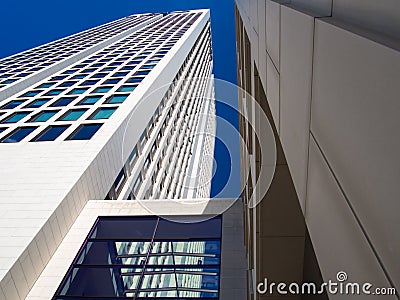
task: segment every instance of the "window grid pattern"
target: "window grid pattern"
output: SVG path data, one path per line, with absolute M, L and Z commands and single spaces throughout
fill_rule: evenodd
M 183 174 L 188 171 L 190 159 L 192 155 L 193 139 L 187 137 L 193 136 L 198 124 L 199 113 L 204 102 L 207 82 L 204 78 L 210 78 L 212 61 L 211 50 L 211 32 L 209 22 L 203 30 L 169 88 L 159 106 L 155 112 L 140 140 L 133 150 L 106 197 L 106 199 L 112 199 L 125 198 L 129 199 L 146 198 L 170 198 L 182 196 L 185 177 L 183 175 L 174 180 L 166 174 Z M 126 183 L 124 190 L 116 187 Z M 147 185 L 141 184 L 147 181 Z M 135 159 L 140 155 L 140 159 Z
M 144 14 L 140 15 L 134 15 L 117 20 L 111 22 L 46 44 L 20 53 L 6 58 L 0 59 L 0 90 L 5 87 L 18 81 L 30 75 L 53 65 L 61 61 L 93 46 L 109 38 L 125 31 L 158 15 L 156 14 Z
M 80 299 L 219 299 L 219 284 L 221 245 L 221 217 L 215 217 L 206 221 L 195 223 L 178 223 L 155 217 L 100 217 L 80 250 L 68 272 L 52 300 Z
M 29 114 L 24 118 L 19 119 L 17 124 L 22 126 L 26 123 L 31 125 L 36 116 L 42 114 L 43 110 L 57 112 L 43 123 L 50 126 L 59 125 L 72 125 L 63 136 L 75 130 L 82 122 L 99 123 L 103 124 L 105 120 L 101 119 L 92 120 L 91 116 L 99 108 L 107 109 L 119 107 L 125 100 L 185 33 L 200 15 L 199 13 L 182 13 L 180 14 L 171 14 L 159 19 L 150 25 L 109 46 L 38 84 L 36 88 L 25 91 L 3 104 L 0 108 L 0 112 L 5 112 L 0 117 L 0 124 L 15 112 Z M 63 119 L 66 113 L 74 108 L 88 109 L 78 120 L 68 120 Z M 3 130 L 3 141 L 5 136 L 15 128 L 10 128 L 8 132 Z M 49 129 L 41 127 L 37 131 Z

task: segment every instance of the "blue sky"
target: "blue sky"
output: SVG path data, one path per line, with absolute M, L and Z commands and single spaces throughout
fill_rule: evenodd
M 54 40 L 134 13 L 149 12 L 167 12 L 171 11 L 201 8 L 211 8 L 211 20 L 213 45 L 214 65 L 214 73 L 216 78 L 236 83 L 235 29 L 234 24 L 234 9 L 233 0 L 148 0 L 144 1 L 132 0 L 115 0 L 111 1 L 99 0 L 80 0 L 58 1 L 43 0 L 31 1 L 25 0 L 21 1 L 4 1 L 1 6 L 3 14 L 0 20 L 0 25 L 3 29 L 0 33 L 0 57 L 5 57 Z M 218 166 L 212 185 L 212 194 L 221 197 L 230 197 L 237 196 L 239 189 L 239 175 L 237 171 L 230 178 L 238 189 L 232 188 L 219 193 L 225 185 L 231 169 L 230 161 L 236 163 L 236 171 L 239 161 L 239 146 L 235 141 L 227 148 L 223 142 L 216 141 L 215 158 Z M 227 120 L 237 128 L 238 119 L 235 110 L 224 104 L 217 103 L 217 115 Z M 229 137 L 222 126 L 217 126 L 217 135 L 222 140 L 238 138 L 229 133 Z M 235 107 L 237 106 L 237 99 L 233 96 L 232 99 L 224 99 Z M 218 87 L 216 91 L 218 97 Z

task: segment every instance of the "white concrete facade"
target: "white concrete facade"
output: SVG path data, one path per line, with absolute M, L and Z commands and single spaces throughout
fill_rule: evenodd
M 306 222 L 324 280 L 334 279 L 338 271 L 346 271 L 350 280 L 360 282 L 371 282 L 375 286 L 400 288 L 400 265 L 397 257 L 400 250 L 399 236 L 397 232 L 400 222 L 398 214 L 400 192 L 398 183 L 400 166 L 398 155 L 400 144 L 396 136 L 400 127 L 399 114 L 400 45 L 399 36 L 400 5 L 398 1 L 367 1 L 347 0 L 305 1 L 237 0 L 236 4 L 250 42 L 252 77 L 254 73 L 254 64 L 261 79 Z M 329 299 L 348 299 L 342 295 L 329 295 Z M 385 296 L 384 299 L 398 299 L 398 296 Z M 383 296 L 370 296 L 375 299 L 383 299 Z
M 212 84 L 207 80 L 193 80 L 193 78 L 209 78 L 212 72 L 211 39 L 209 24 L 210 15 L 208 9 L 173 13 L 164 16 L 157 14 L 148 16 L 141 26 L 129 28 L 105 41 L 34 74 L 25 80 L 4 88 L 4 99 L 0 104 L 2 108 L 16 99 L 27 102 L 0 114 L 0 123 L 17 112 L 26 112 L 30 114 L 18 122 L 1 124 L 0 140 L 4 140 L 21 127 L 32 126 L 36 129 L 18 143 L 0 143 L 0 182 L 0 299 L 24 299 L 66 235 L 88 200 L 109 198 L 113 199 L 154 198 L 169 199 L 182 197 L 186 180 L 191 171 L 190 167 L 196 151 L 193 139 L 188 139 L 186 135 L 194 137 L 202 130 L 204 116 L 216 113 L 211 107 L 201 115 L 204 99 L 213 93 Z M 88 78 L 76 78 L 68 72 L 85 73 L 81 70 L 102 60 L 107 62 L 92 68 L 92 73 L 99 71 L 105 74 L 104 67 L 112 67 L 103 78 L 81 94 L 74 94 L 74 89 L 80 89 Z M 53 83 L 52 78 L 66 75 L 71 76 L 56 83 L 51 89 L 56 90 L 68 81 L 73 85 L 60 88 L 63 98 L 75 97 L 72 103 L 76 106 L 50 106 L 57 102 L 44 84 Z M 92 96 L 91 91 L 103 99 L 89 106 L 82 106 L 86 110 L 79 120 L 59 122 L 65 115 Z M 68 140 L 83 124 L 103 124 L 90 140 Z M 44 109 L 29 108 L 25 106 L 43 99 L 48 100 L 44 107 L 50 111 L 56 112 L 56 116 L 41 123 L 31 122 Z M 70 126 L 53 141 L 32 142 L 48 130 L 61 124 Z M 116 108 L 110 118 L 104 120 L 92 118 L 100 108 Z M 122 103 L 110 102 L 115 95 L 127 95 Z M 105 86 L 111 89 L 100 95 L 94 91 Z M 127 81 L 140 76 L 141 83 L 131 84 Z M 28 97 L 26 92 L 39 90 L 40 94 Z M 139 56 L 136 64 L 125 64 L 129 56 L 130 62 Z M 210 182 L 202 195 L 210 192 Z M 147 39 L 150 33 L 159 38 Z M 131 88 L 135 89 L 123 92 L 121 88 Z M 194 94 L 196 101 L 188 101 Z M 133 150 L 138 152 L 136 156 L 132 156 Z M 150 72 L 145 71 L 150 66 Z

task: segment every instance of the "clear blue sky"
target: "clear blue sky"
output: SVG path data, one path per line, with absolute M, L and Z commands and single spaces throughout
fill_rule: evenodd
M 211 8 L 211 19 L 214 61 L 214 73 L 216 78 L 236 83 L 235 29 L 234 24 L 234 5 L 232 0 L 147 0 L 143 1 L 135 0 L 80 0 L 58 1 L 43 0 L 31 1 L 23 0 L 21 1 L 3 1 L 1 5 L 2 15 L 0 19 L 0 39 L 1 43 L 0 52 L 0 57 L 5 57 L 54 40 L 134 13 L 149 12 L 165 12 L 201 8 Z M 223 143 L 216 140 L 215 158 L 217 162 L 217 172 L 213 180 L 212 189 L 212 195 L 217 195 L 225 184 L 231 170 L 230 161 L 233 160 L 237 167 L 239 162 L 238 154 L 239 148 L 237 143 L 228 150 Z M 238 119 L 236 111 L 225 105 L 217 103 L 217 115 L 227 120 L 237 128 Z M 237 196 L 239 190 L 231 190 L 222 192 L 218 197 L 230 197 Z M 227 138 L 221 126 L 217 126 L 217 135 L 223 140 Z M 230 179 L 237 182 L 233 186 L 239 187 L 239 175 L 236 171 Z M 235 97 L 228 100 L 236 108 L 237 101 Z

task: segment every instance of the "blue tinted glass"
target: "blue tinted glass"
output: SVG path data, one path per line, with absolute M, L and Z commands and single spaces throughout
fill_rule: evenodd
M 94 85 L 99 81 L 95 80 L 86 80 L 86 81 L 79 85 L 82 85 L 80 86 Z
M 26 93 L 22 96 L 29 97 L 33 97 L 39 94 L 41 91 L 31 91 Z
M 115 95 L 113 96 L 107 100 L 107 103 L 114 104 L 123 103 L 128 96 L 129 95 Z
M 79 109 L 75 110 L 71 110 L 68 112 L 62 117 L 58 120 L 67 121 L 74 121 L 79 119 L 87 110 L 88 109 Z
M 0 83 L 6 84 L 9 84 L 14 82 L 18 80 L 16 79 L 9 79 L 7 80 L 6 80 Z
M 67 81 L 59 85 L 61 87 L 68 87 L 72 86 L 76 83 L 78 82 L 76 81 Z
M 88 75 L 78 74 L 80 75 L 76 75 L 71 78 L 73 79 L 82 79 L 86 77 Z
M 76 99 L 77 98 L 68 97 L 66 98 L 62 98 L 58 100 L 52 104 L 50 105 L 53 107 L 59 107 L 66 106 Z
M 71 94 L 83 94 L 86 90 L 87 92 L 87 88 L 78 88 L 80 89 L 75 89 L 68 93 Z
M 98 119 L 106 119 L 110 118 L 113 113 L 115 112 L 116 108 L 101 108 L 94 114 L 89 118 L 94 120 Z
M 56 293 L 55 299 L 68 299 L 61 296 L 82 300 L 86 297 L 96 299 L 115 299 L 132 299 L 133 295 L 144 295 L 139 299 L 145 299 L 149 288 L 149 284 L 136 284 L 141 280 L 150 283 L 157 282 L 152 287 L 151 299 L 159 298 L 166 299 L 218 299 L 219 291 L 221 244 L 221 217 L 214 218 L 209 221 L 199 222 L 194 226 L 184 222 L 159 222 L 163 220 L 155 217 L 100 217 L 91 231 L 92 233 L 81 248 L 70 269 Z M 169 229 L 174 229 L 173 234 L 179 238 L 172 238 Z M 167 235 L 158 233 L 163 230 Z
M 6 130 L 8 128 L 0 128 L 0 134 Z
M 82 100 L 79 104 L 82 105 L 90 105 L 94 104 L 101 99 L 101 96 L 89 96 Z
M 57 111 L 44 111 L 33 117 L 30 121 L 33 122 L 43 122 L 47 121 L 56 114 L 59 112 Z
M 152 69 L 156 66 L 152 65 L 145 65 L 141 67 L 144 69 Z
M 98 73 L 94 75 L 90 78 L 105 78 L 103 77 L 107 76 L 107 73 Z
M 2 143 L 13 143 L 21 141 L 23 139 L 36 129 L 38 127 L 21 127 L 23 128 L 19 128 L 1 140 Z
M 56 76 L 54 77 L 53 77 L 49 80 L 58 81 L 65 79 L 67 76 Z
M 63 133 L 70 125 L 61 125 L 59 126 L 51 126 L 45 129 L 42 134 L 41 134 L 32 141 L 53 141 Z
M 18 112 L 20 113 L 15 113 L 10 116 L 9 117 L 2 121 L 2 123 L 15 123 L 19 121 L 28 115 L 29 115 L 30 112 Z
M 128 83 L 139 83 L 144 79 L 141 77 L 133 77 L 126 81 Z
M 86 125 L 81 125 L 75 133 L 68 138 L 68 140 L 87 140 L 89 139 L 99 130 L 102 125 L 103 124 L 84 124 Z
M 28 108 L 36 108 L 40 107 L 49 101 L 50 100 L 44 100 L 38 99 L 40 100 L 36 100 L 29 104 L 24 107 Z
M 127 75 L 128 74 L 130 73 L 128 72 L 119 72 L 115 73 L 112 77 L 123 77 Z
M 48 88 L 54 85 L 54 83 L 46 83 L 42 84 L 39 86 L 37 87 L 40 88 Z
M 1 107 L 1 109 L 12 109 L 25 102 L 21 100 L 14 100 L 16 101 L 12 101 Z
M 72 74 L 76 72 L 76 70 L 70 70 L 63 72 L 63 74 Z
M 103 83 L 108 84 L 114 84 L 118 83 L 121 79 L 110 79 L 108 80 L 107 80 Z
M 48 92 L 44 95 L 48 96 L 52 96 L 61 94 L 64 90 L 53 90 Z
M 134 90 L 137 86 L 131 85 L 133 86 L 123 86 L 117 90 L 119 91 L 117 92 L 130 92 Z
M 110 89 L 111 91 L 111 87 L 100 87 L 96 89 L 95 88 L 94 93 L 107 93 Z

